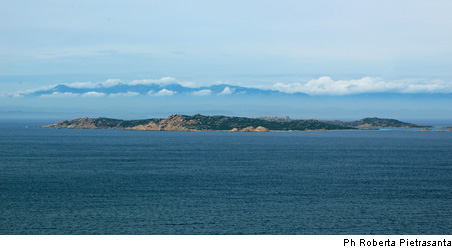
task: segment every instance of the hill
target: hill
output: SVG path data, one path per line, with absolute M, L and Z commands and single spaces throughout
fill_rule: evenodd
M 433 126 L 422 126 L 415 124 L 403 122 L 395 119 L 388 119 L 373 117 L 371 118 L 366 118 L 356 121 L 346 121 L 348 122 L 340 121 L 333 121 L 333 123 L 340 125 L 353 127 L 358 128 L 430 128 Z

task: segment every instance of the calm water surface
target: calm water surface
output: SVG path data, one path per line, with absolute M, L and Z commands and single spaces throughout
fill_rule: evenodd
M 412 132 L 396 130 L 377 131 L 272 132 L 268 133 L 188 132 L 155 132 L 119 130 L 77 130 L 36 128 L 28 122 L 0 122 L 0 234 L 452 234 L 452 132 Z

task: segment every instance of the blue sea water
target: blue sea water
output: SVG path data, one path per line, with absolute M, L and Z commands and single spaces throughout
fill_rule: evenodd
M 114 130 L 75 130 L 38 128 L 30 122 L 0 122 L 0 234 L 400 234 L 452 234 L 452 132 L 413 132 L 398 130 L 368 131 L 271 132 L 267 133 L 189 132 L 165 132 Z

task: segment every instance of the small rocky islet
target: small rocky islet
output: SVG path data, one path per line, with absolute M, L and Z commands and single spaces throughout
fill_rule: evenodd
M 52 124 L 43 126 L 47 128 L 91 129 L 124 129 L 146 131 L 219 131 L 242 132 L 257 132 L 280 131 L 304 131 L 335 130 L 371 129 L 388 128 L 431 128 L 431 126 L 421 126 L 414 124 L 402 122 L 394 119 L 371 118 L 367 118 L 356 121 L 330 121 L 310 119 L 296 119 L 269 117 L 252 118 L 242 117 L 214 116 L 206 116 L 198 114 L 190 116 L 190 115 L 175 114 L 164 118 L 156 118 L 137 120 L 126 120 L 106 118 L 102 117 L 98 118 L 89 118 L 85 117 L 72 120 L 67 120 Z

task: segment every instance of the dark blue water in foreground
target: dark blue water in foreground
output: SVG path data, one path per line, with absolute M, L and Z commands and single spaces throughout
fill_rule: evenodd
M 2 122 L 0 132 L 0 234 L 452 234 L 452 132 L 365 131 L 279 132 L 265 133 L 188 132 L 148 132 L 121 130 L 85 130 L 47 129 L 32 127 L 26 128 L 24 123 Z

